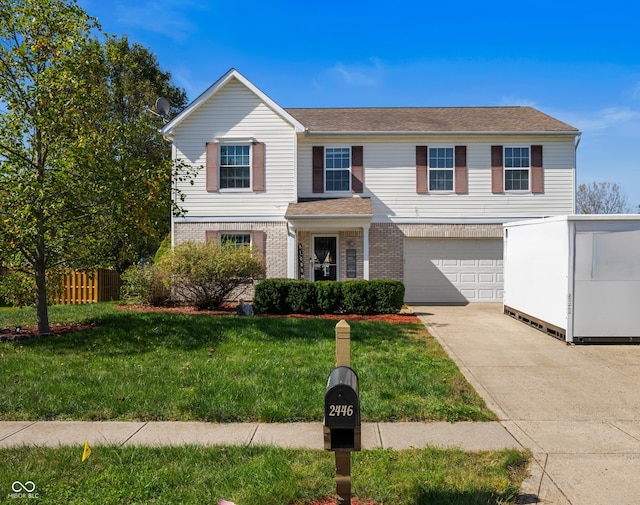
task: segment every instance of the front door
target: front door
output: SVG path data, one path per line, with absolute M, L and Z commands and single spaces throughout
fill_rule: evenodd
M 337 280 L 337 237 L 333 236 L 317 236 L 313 238 L 314 252 L 312 257 L 313 261 L 313 281 L 330 280 Z

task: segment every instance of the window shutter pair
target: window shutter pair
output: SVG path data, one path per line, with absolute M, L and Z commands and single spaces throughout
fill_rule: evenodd
M 364 181 L 363 146 L 351 146 L 351 187 L 353 193 L 363 193 Z M 324 193 L 324 169 L 325 167 L 324 146 L 312 146 L 312 189 L 313 193 Z
M 466 146 L 455 146 L 454 151 L 454 190 L 456 194 L 465 194 L 468 192 L 467 159 L 467 150 Z M 418 194 L 428 194 L 428 146 L 416 146 L 416 190 Z
M 544 193 L 543 153 L 543 149 L 542 145 L 531 145 L 530 149 L 531 193 Z M 503 146 L 499 145 L 497 146 L 491 146 L 491 187 L 492 193 L 504 193 L 504 183 L 503 176 L 504 172 L 503 151 Z
M 219 142 L 208 142 L 205 149 L 206 159 L 205 165 L 206 171 L 206 191 L 218 191 L 219 187 Z M 264 191 L 265 187 L 265 144 L 261 142 L 255 142 L 252 146 L 252 191 Z
M 251 243 L 255 250 L 258 255 L 264 256 L 265 246 L 265 235 L 264 231 L 256 230 L 250 232 L 251 238 Z M 205 239 L 207 242 L 216 241 L 218 240 L 218 236 L 220 232 L 216 230 L 205 230 Z

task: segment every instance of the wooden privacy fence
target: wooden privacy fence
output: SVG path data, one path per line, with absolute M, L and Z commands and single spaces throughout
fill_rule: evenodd
M 57 304 L 83 304 L 117 300 L 119 299 L 119 292 L 121 283 L 119 274 L 115 271 L 106 269 L 98 269 L 91 272 L 83 272 L 71 271 L 63 275 L 61 296 L 57 300 Z

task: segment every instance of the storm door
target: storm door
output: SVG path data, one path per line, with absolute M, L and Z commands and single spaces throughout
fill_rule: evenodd
M 313 281 L 329 280 L 337 280 L 337 237 L 333 236 L 317 236 L 313 238 L 314 249 L 312 259 Z

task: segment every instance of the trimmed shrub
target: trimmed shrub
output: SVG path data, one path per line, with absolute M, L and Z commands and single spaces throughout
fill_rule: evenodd
M 343 309 L 346 313 L 361 314 L 368 314 L 376 312 L 372 309 L 372 305 L 369 286 L 371 281 L 359 280 L 344 282 L 342 287 L 343 305 Z
M 258 312 L 273 314 L 284 314 L 289 313 L 289 309 L 287 301 L 289 289 L 292 280 L 288 279 L 274 278 L 270 278 L 259 282 L 255 287 L 253 300 L 253 304 Z
M 397 313 L 402 307 L 404 302 L 405 288 L 403 282 L 392 280 L 374 280 L 369 282 L 369 300 L 373 302 L 371 306 L 375 313 L 383 314 L 384 313 Z
M 261 282 L 256 286 L 253 302 L 257 310 L 264 313 L 280 314 L 295 313 L 337 313 L 370 314 L 396 313 L 402 308 L 404 295 L 404 286 L 401 282 L 392 280 L 382 280 L 370 281 L 362 280 L 341 282 L 331 281 L 312 282 L 304 280 L 282 279 L 268 279 Z
M 317 290 L 312 282 L 305 280 L 298 281 L 293 281 L 288 288 L 288 293 L 285 301 L 291 313 L 298 313 L 311 314 L 318 313 Z
M 343 304 L 342 295 L 342 284 L 344 283 L 333 281 L 319 281 L 314 283 L 317 294 L 317 302 L 319 313 L 337 313 L 341 312 Z

